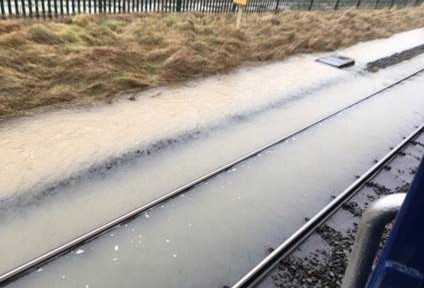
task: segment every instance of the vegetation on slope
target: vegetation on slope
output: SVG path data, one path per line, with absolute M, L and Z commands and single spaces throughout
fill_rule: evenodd
M 424 26 L 424 6 L 400 9 L 298 12 L 292 11 L 275 14 L 250 14 L 244 20 L 240 31 L 235 29 L 235 15 L 184 14 L 98 15 L 81 15 L 66 19 L 46 21 L 28 20 L 0 20 L 0 117 L 15 115 L 32 108 L 61 103 L 90 103 L 94 101 L 110 101 L 121 92 L 144 89 L 226 71 L 247 62 L 252 62 L 283 59 L 292 54 L 332 50 L 362 41 L 389 36 L 397 32 Z

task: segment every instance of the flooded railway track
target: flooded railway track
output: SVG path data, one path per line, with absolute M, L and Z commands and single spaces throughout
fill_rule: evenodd
M 67 252 L 84 243 L 86 243 L 98 236 L 103 235 L 112 228 L 123 223 L 125 223 L 144 212 L 148 211 L 154 207 L 160 205 L 177 196 L 181 195 L 200 184 L 205 182 L 224 172 L 230 171 L 236 166 L 260 154 L 281 143 L 291 139 L 295 136 L 303 133 L 309 129 L 316 126 L 337 115 L 378 95 L 421 73 L 423 69 L 407 76 L 364 98 L 335 111 L 324 117 L 307 125 L 304 127 L 274 141 L 239 158 L 177 189 L 127 213 L 77 238 L 46 253 L 41 256 L 14 269 L 0 276 L 0 280 L 2 285 L 6 284 L 10 281 L 54 258 Z M 332 202 L 342 201 L 341 199 L 348 196 L 341 196 L 348 190 L 362 181 L 368 176 L 363 176 L 353 184 Z M 382 160 L 386 161 L 392 156 L 384 156 L 380 162 L 373 167 L 374 170 Z M 396 147 L 392 152 L 387 155 L 391 155 L 397 150 L 401 148 Z
M 282 243 L 257 265 L 237 282 L 231 288 L 243 288 L 256 287 L 281 261 L 287 257 L 305 241 L 311 234 L 315 232 L 333 215 L 338 211 L 356 195 L 369 182 L 396 157 L 402 154 L 406 147 L 410 145 L 416 145 L 415 139 L 416 139 L 424 134 L 424 123 L 414 131 L 388 153 L 384 156 L 372 167 L 363 174 L 354 182 L 341 193 L 331 202 L 310 219 L 298 230 L 285 241 Z

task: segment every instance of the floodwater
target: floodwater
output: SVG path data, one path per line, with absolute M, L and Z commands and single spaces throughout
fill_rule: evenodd
M 248 67 L 227 75 L 223 75 L 164 89 L 151 90 L 139 94 L 136 102 L 128 101 L 87 109 L 62 110 L 3 123 L 0 127 L 0 168 L 0 199 L 31 191 L 40 190 L 55 182 L 69 178 L 111 158 L 117 157 L 128 151 L 133 151 L 165 138 L 170 138 L 197 130 L 203 130 L 222 122 L 231 117 L 248 113 L 253 110 L 263 109 L 277 101 L 289 100 L 298 95 L 334 82 L 347 81 L 353 77 L 352 73 L 325 66 L 314 61 L 317 55 L 308 55 L 291 58 L 287 61 L 255 67 Z M 362 43 L 340 51 L 344 54 L 354 57 L 358 64 L 353 70 L 363 68 L 365 63 L 423 43 L 424 39 L 424 28 L 394 35 L 390 38 Z
M 20 195 L 4 202 L 0 209 L 1 221 L 0 232 L 2 236 L 0 240 L 1 253 L 3 258 L 0 264 L 0 270 L 5 271 L 45 252 L 99 225 L 172 190 L 213 169 L 281 136 L 289 133 L 356 100 L 360 99 L 385 86 L 387 81 L 393 82 L 417 70 L 422 60 L 420 57 L 416 62 L 383 71 L 375 75 L 351 76 L 350 82 L 342 82 L 323 88 L 312 93 L 302 94 L 289 101 L 284 101 L 278 105 L 244 119 L 234 119 L 227 124 L 197 135 L 181 143 L 175 143 L 168 147 L 144 156 L 136 154 L 113 167 L 83 176 L 72 181 L 38 193 L 34 192 Z M 65 219 L 72 219 L 71 223 Z
M 312 216 L 355 179 L 355 174 L 363 173 L 377 159 L 381 157 L 424 121 L 424 73 L 421 74 L 322 124 L 245 162 L 178 197 L 141 215 L 132 221 L 113 230 L 93 241 L 27 275 L 7 287 L 140 287 L 221 287 L 232 284 L 264 257 L 268 247 L 275 247 L 303 224 L 304 218 Z
M 313 62 L 316 55 L 296 57 L 284 62 L 242 69 L 237 72 L 190 83 L 186 85 L 141 93 L 136 101 L 122 101 L 113 105 L 86 109 L 59 111 L 4 123 L 0 130 L 0 194 L 3 199 L 0 203 L 0 252 L 1 258 L 0 271 L 4 272 L 63 243 L 84 232 L 172 190 L 209 171 L 279 137 L 287 134 L 339 108 L 362 98 L 405 76 L 422 68 L 423 56 L 371 75 L 359 71 L 363 64 L 375 58 L 367 54 L 360 58 L 360 48 L 354 46 L 344 52 L 357 55 L 359 67 L 342 71 Z M 393 38 L 368 43 L 368 50 L 380 49 L 380 58 L 392 54 L 391 41 L 404 37 L 404 48 L 416 47 L 424 30 L 423 29 L 397 35 Z M 393 137 L 409 131 L 412 119 L 400 120 L 388 133 Z M 397 138 L 379 138 L 378 149 L 368 151 L 368 158 L 380 155 L 382 147 L 397 143 Z M 178 143 L 170 142 L 159 150 L 147 147 L 160 139 L 179 139 Z M 284 161 L 292 172 L 310 163 L 297 160 L 294 165 L 290 158 Z M 121 156 L 115 166 L 101 163 Z M 350 174 L 370 165 L 351 167 Z M 295 185 L 302 175 L 285 179 L 295 179 L 290 185 Z M 406 100 L 404 109 L 415 108 Z M 163 224 L 164 230 L 169 225 L 179 227 L 177 223 Z M 293 198 L 286 193 L 280 197 Z M 253 260 L 247 264 L 255 262 L 258 257 L 254 255 Z M 144 153 L 131 153 L 139 149 Z M 193 208 L 203 206 L 196 203 Z M 94 173 L 86 173 L 91 168 Z M 234 270 L 243 269 L 243 265 Z

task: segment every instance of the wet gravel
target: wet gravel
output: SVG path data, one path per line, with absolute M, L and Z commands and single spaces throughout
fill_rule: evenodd
M 382 58 L 372 62 L 368 63 L 366 69 L 369 72 L 376 72 L 381 69 L 388 67 L 410 59 L 423 53 L 424 53 L 424 44 L 413 48 L 403 51 L 399 53 L 396 53 L 387 57 Z
M 413 141 L 370 181 L 361 188 L 359 192 L 314 233 L 286 258 L 280 261 L 279 265 L 257 286 L 263 288 L 267 287 L 304 288 L 308 287 L 333 288 L 340 287 L 357 230 L 363 211 L 374 201 L 385 195 L 396 193 L 407 192 L 414 175 L 410 172 L 416 170 L 424 153 L 424 132 Z M 384 246 L 384 241 L 388 236 L 391 229 L 390 223 L 386 228 L 380 247 Z

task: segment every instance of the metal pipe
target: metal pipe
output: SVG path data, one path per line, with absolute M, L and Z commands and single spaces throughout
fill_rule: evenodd
M 367 209 L 363 215 L 360 223 L 355 241 L 349 260 L 342 284 L 342 288 L 361 288 L 365 287 L 369 277 L 376 254 L 379 248 L 380 241 L 384 231 L 385 226 L 393 220 L 396 216 L 401 207 L 407 193 L 400 193 L 382 197 L 376 201 Z

